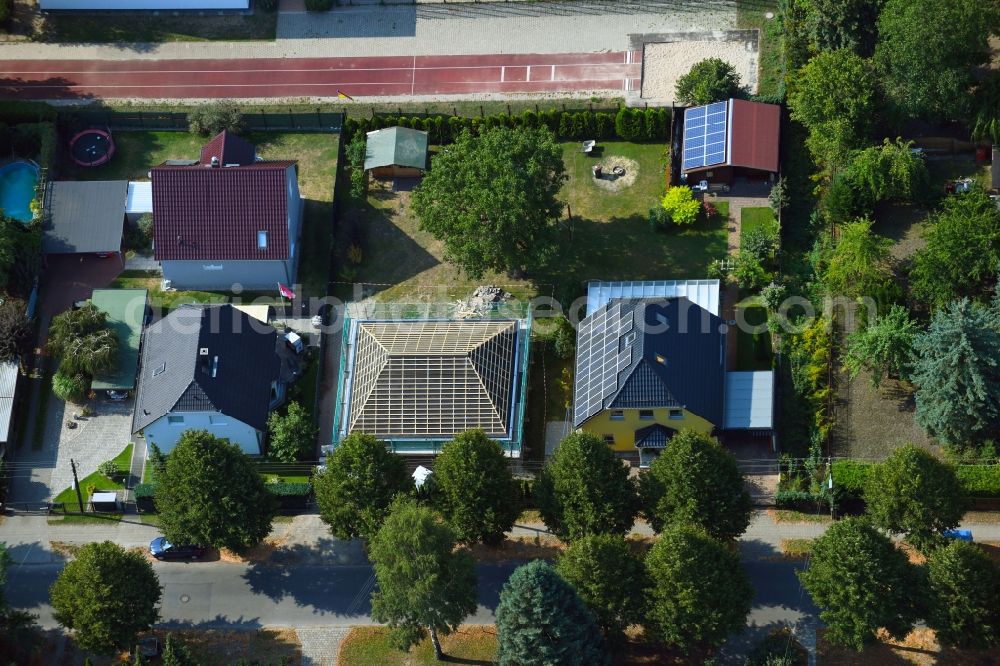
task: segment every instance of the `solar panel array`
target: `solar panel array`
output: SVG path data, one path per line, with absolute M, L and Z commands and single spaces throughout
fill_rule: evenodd
M 686 170 L 726 163 L 726 135 L 728 102 L 718 102 L 705 106 L 686 109 L 684 117 L 683 150 L 683 169 Z
M 631 365 L 633 358 L 633 348 L 629 345 L 622 346 L 621 338 L 633 330 L 634 324 L 633 312 L 635 304 L 629 304 L 625 307 L 620 303 L 613 303 L 583 320 L 580 325 L 578 339 L 574 405 L 574 423 L 578 425 L 603 409 L 605 398 L 617 391 L 619 373 Z

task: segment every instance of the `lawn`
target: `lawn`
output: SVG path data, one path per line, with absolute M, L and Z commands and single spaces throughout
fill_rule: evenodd
M 741 210 L 740 231 L 742 236 L 756 229 L 762 228 L 767 230 L 771 230 L 775 233 L 779 232 L 778 223 L 770 207 L 748 207 Z
M 118 289 L 145 289 L 149 292 L 148 296 L 150 305 L 168 311 L 172 310 L 183 304 L 194 303 L 228 303 L 229 297 L 226 293 L 199 291 L 162 291 L 161 286 L 162 281 L 160 277 L 150 277 L 143 273 L 126 271 L 110 283 L 109 288 Z
M 166 12 L 109 14 L 72 14 L 52 13 L 44 15 L 44 24 L 40 31 L 40 41 L 63 43 L 141 43 L 186 42 L 219 40 L 230 41 L 273 41 L 275 37 L 277 13 L 257 10 L 250 15 L 188 12 L 171 14 Z
M 342 666 L 418 666 L 443 663 L 462 664 L 491 664 L 496 656 L 497 645 L 496 632 L 494 626 L 463 626 L 449 636 L 439 636 L 447 661 L 437 661 L 429 637 L 407 652 L 402 652 L 389 645 L 387 638 L 388 629 L 384 627 L 354 627 L 342 642 L 337 662 Z
M 88 490 L 92 485 L 96 491 L 124 489 L 124 483 L 109 478 L 96 471 L 80 480 L 80 487 L 86 509 L 89 496 Z M 133 444 L 129 443 L 113 460 L 118 468 L 120 475 L 123 477 L 129 473 L 130 469 L 133 448 Z M 74 511 L 79 510 L 77 494 L 73 488 L 69 487 L 58 494 L 53 502 L 57 504 L 65 504 L 67 510 Z
M 736 0 L 736 26 L 740 29 L 749 29 L 756 28 L 761 30 L 759 48 L 758 95 L 782 95 L 784 90 L 784 64 L 781 41 L 781 33 L 777 16 L 779 12 L 777 0 Z M 768 20 L 765 15 L 770 11 L 776 17 Z
M 737 338 L 737 365 L 736 370 L 743 371 L 768 370 L 772 369 L 772 361 L 773 355 L 770 332 L 766 330 L 759 332 L 750 332 L 738 327 Z M 742 318 L 749 326 L 757 327 L 767 322 L 767 310 L 754 299 L 744 299 L 738 306 L 742 312 Z
M 257 132 L 246 134 L 244 138 L 257 146 L 258 155 L 268 160 L 293 159 L 298 162 L 298 177 L 300 193 L 305 201 L 299 280 L 302 287 L 300 296 L 321 296 L 326 294 L 331 246 L 333 218 L 333 187 L 339 149 L 339 135 L 322 133 Z M 116 155 L 106 166 L 86 169 L 65 164 L 63 175 L 68 179 L 91 180 L 146 180 L 151 167 L 170 159 L 196 159 L 202 146 L 209 139 L 188 132 L 130 131 L 115 133 Z M 152 303 L 173 307 L 182 302 L 208 302 L 218 300 L 218 295 L 203 295 L 209 292 L 179 292 L 176 296 L 136 283 L 138 288 L 150 288 Z M 159 280 L 152 280 L 146 284 L 155 285 Z
M 478 284 L 499 284 L 519 298 L 552 294 L 565 303 L 583 294 L 587 279 L 623 280 L 704 278 L 707 265 L 727 252 L 725 219 L 683 230 L 653 231 L 646 222 L 649 209 L 657 205 L 664 187 L 664 144 L 601 143 L 603 153 L 596 157 L 583 156 L 576 141 L 562 144 L 568 179 L 560 194 L 573 218 L 560 221 L 560 254 L 549 268 L 533 276 L 533 281 L 515 280 L 503 274 L 488 274 L 480 280 L 471 280 L 443 258 L 443 244 L 421 230 L 410 209 L 410 194 L 393 192 L 386 185 L 376 184 L 371 190 L 365 207 L 349 207 L 344 215 L 357 215 L 366 229 L 361 266 L 340 272 L 343 283 L 363 282 L 372 284 L 367 293 L 385 301 L 419 299 L 440 303 L 467 295 Z M 594 162 L 616 156 L 631 160 L 638 166 L 635 183 L 617 193 L 596 186 L 590 170 Z

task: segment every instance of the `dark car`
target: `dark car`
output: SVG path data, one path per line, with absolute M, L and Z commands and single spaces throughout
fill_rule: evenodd
M 207 550 L 205 547 L 196 545 L 178 545 L 172 544 L 164 537 L 159 537 L 150 542 L 150 552 L 152 556 L 159 560 L 198 559 L 205 555 Z

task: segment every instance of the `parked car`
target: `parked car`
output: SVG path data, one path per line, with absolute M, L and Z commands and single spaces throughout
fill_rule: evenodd
M 109 400 L 116 401 L 124 401 L 129 395 L 127 391 L 115 390 L 107 390 L 106 394 Z
M 942 536 L 949 539 L 972 542 L 973 538 L 971 530 L 963 529 L 954 529 L 952 530 L 948 530 L 942 531 Z
M 157 560 L 199 559 L 204 556 L 207 551 L 206 547 L 195 545 L 178 545 L 172 544 L 164 537 L 159 537 L 150 542 L 150 554 Z

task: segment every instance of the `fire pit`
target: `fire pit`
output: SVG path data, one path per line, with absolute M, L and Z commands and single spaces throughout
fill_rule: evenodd
M 622 166 L 618 165 L 613 167 L 612 172 L 614 176 L 619 177 L 624 176 L 627 170 Z

